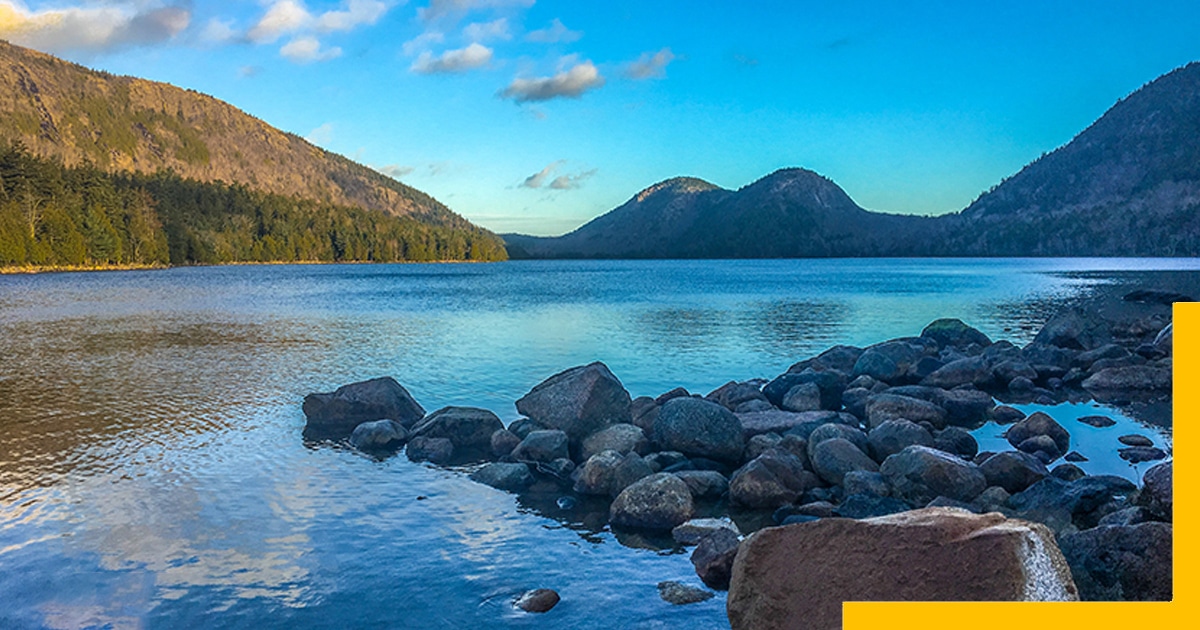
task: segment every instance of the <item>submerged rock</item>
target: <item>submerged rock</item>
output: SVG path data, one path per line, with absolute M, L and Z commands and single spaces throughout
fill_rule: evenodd
M 559 594 L 555 590 L 542 588 L 529 591 L 524 593 L 514 602 L 514 606 L 526 612 L 535 613 L 543 613 L 547 612 L 556 606 L 560 600 Z
M 468 476 L 473 480 L 501 490 L 512 492 L 517 492 L 532 485 L 535 481 L 527 465 L 520 463 L 502 463 L 494 462 L 485 465 Z
M 416 436 L 409 441 L 406 448 L 406 454 L 411 461 L 418 462 L 426 461 L 436 464 L 446 464 L 451 462 L 454 456 L 454 445 L 449 439 L 438 437 L 434 438 L 423 436 Z
M 409 433 L 399 422 L 388 419 L 361 423 L 355 428 L 350 437 L 350 444 L 362 451 L 382 451 L 397 448 L 402 445 L 408 438 Z
M 674 605 L 685 605 L 705 601 L 714 597 L 715 593 L 703 589 L 673 581 L 665 581 L 657 583 L 657 588 L 661 599 Z
M 346 439 L 360 423 L 385 419 L 394 420 L 408 428 L 424 417 L 425 412 L 404 387 L 389 376 L 342 386 L 331 393 L 314 393 L 304 397 L 303 408 L 307 421 L 303 434 L 306 440 Z

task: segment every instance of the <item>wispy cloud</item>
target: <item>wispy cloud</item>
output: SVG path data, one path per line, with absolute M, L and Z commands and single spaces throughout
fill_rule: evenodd
M 374 24 L 387 13 L 391 5 L 380 0 L 345 0 L 340 8 L 316 14 L 312 13 L 301 0 L 273 0 L 258 21 L 245 32 L 243 38 L 251 43 L 262 44 L 274 43 L 284 36 L 293 36 L 292 40 L 280 49 L 280 55 L 299 64 L 331 59 L 341 55 L 341 49 L 336 47 L 324 48 L 317 36 L 337 32 L 348 32 L 360 27 Z
M 414 62 L 410 68 L 414 72 L 421 74 L 448 73 L 458 73 L 485 66 L 491 62 L 494 52 L 489 48 L 477 43 L 473 43 L 464 48 L 445 51 L 440 55 L 435 55 L 428 51 L 423 52 Z
M 412 173 L 416 169 L 413 167 L 393 164 L 379 167 L 376 168 L 377 171 L 387 176 L 398 180 L 403 177 Z
M 428 6 L 418 9 L 418 16 L 425 21 L 437 20 L 447 17 L 459 17 L 475 10 L 513 7 L 522 8 L 534 6 L 535 0 L 430 0 Z
M 266 11 L 256 24 L 247 31 L 246 38 L 252 42 L 261 44 L 272 43 L 276 41 L 285 34 L 296 32 L 306 27 L 312 22 L 313 18 L 301 2 L 294 0 L 278 0 L 268 7 Z
M 468 24 L 463 30 L 463 36 L 468 40 L 474 42 L 480 42 L 500 40 L 506 41 L 512 39 L 507 18 L 501 18 L 488 22 L 479 22 Z
M 434 44 L 441 44 L 445 39 L 443 32 L 433 31 L 427 31 L 404 43 L 402 47 L 403 53 L 407 56 L 412 56 Z
M 584 32 L 569 30 L 559 19 L 555 18 L 548 27 L 529 32 L 525 37 L 526 41 L 537 43 L 569 43 L 577 41 L 582 38 Z
M 563 160 L 558 160 L 548 165 L 540 171 L 526 178 L 521 185 L 522 187 L 535 189 L 540 188 L 551 178 L 556 170 L 566 162 Z
M 638 80 L 657 78 L 664 78 L 666 74 L 665 69 L 676 57 L 669 48 L 664 48 L 656 52 L 643 53 L 639 59 L 629 64 L 625 71 L 625 76 L 631 79 Z
M 555 190 L 568 190 L 580 188 L 585 180 L 596 174 L 597 169 L 590 170 L 581 172 L 575 175 L 561 175 L 555 178 L 547 187 Z
M 343 51 L 340 47 L 325 48 L 314 36 L 301 36 L 285 44 L 280 50 L 280 54 L 291 61 L 302 64 L 328 60 L 341 56 Z
M 130 47 L 157 44 L 170 41 L 189 26 L 192 12 L 184 5 L 150 1 L 118 0 L 101 4 L 79 2 L 82 6 L 48 9 L 34 11 L 13 0 L 0 0 L 0 38 L 41 50 L 58 53 L 72 51 L 103 53 Z
M 331 122 L 327 122 L 317 127 L 311 131 L 305 136 L 305 140 L 313 144 L 321 146 L 330 143 L 334 137 L 335 125 Z
M 363 25 L 373 25 L 388 12 L 389 6 L 380 0 L 349 0 L 345 5 L 345 9 L 327 11 L 316 18 L 316 29 L 321 32 L 347 32 Z
M 516 78 L 503 90 L 497 94 L 502 98 L 508 98 L 517 103 L 544 101 L 560 97 L 578 98 L 587 91 L 604 86 L 605 80 L 591 61 L 584 61 L 573 66 L 550 77 L 528 78 Z
M 551 163 L 538 172 L 526 178 L 520 186 L 525 188 L 536 189 L 544 188 L 561 191 L 576 189 L 582 187 L 584 181 L 596 174 L 597 168 L 573 174 L 566 174 L 556 175 L 559 169 L 566 164 L 566 160 L 558 160 Z

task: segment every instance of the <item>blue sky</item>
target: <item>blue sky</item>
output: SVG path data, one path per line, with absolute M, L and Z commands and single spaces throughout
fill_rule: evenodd
M 466 217 L 497 232 L 561 234 L 618 205 L 646 186 L 680 174 L 736 189 L 782 167 L 803 166 L 829 176 L 866 209 L 927 215 L 955 211 L 1032 159 L 1070 140 L 1120 98 L 1169 70 L 1200 58 L 1200 2 L 751 2 L 483 0 L 251 0 L 232 2 L 153 0 L 0 0 L 0 37 L 105 70 L 163 81 L 216 96 L 284 130 L 291 131 L 432 194 Z

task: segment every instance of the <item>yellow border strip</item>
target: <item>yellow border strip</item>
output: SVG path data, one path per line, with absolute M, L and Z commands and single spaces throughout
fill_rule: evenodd
M 1193 456 L 1178 457 L 1180 453 L 1194 443 L 1191 424 L 1200 414 L 1200 338 L 1200 303 L 1177 303 L 1174 309 L 1174 393 L 1173 426 L 1174 476 L 1183 490 L 1175 495 L 1183 500 L 1174 509 L 1175 528 L 1173 561 L 1174 601 L 1163 603 L 1112 603 L 1098 602 L 1076 603 L 1014 603 L 1010 602 L 916 603 L 848 602 L 843 605 L 843 627 L 847 630 L 869 630 L 910 628 L 916 630 L 1011 630 L 1015 628 L 1184 628 L 1195 623 L 1194 606 L 1197 599 L 1195 576 L 1198 548 L 1195 537 L 1195 502 L 1187 498 L 1197 487 Z

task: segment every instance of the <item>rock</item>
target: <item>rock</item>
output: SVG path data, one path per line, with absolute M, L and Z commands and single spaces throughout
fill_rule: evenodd
M 695 499 L 718 499 L 728 491 L 728 480 L 717 471 L 695 470 L 693 471 L 680 471 L 672 473 L 684 481 Z
M 1143 506 L 1156 518 L 1168 521 L 1173 520 L 1173 467 L 1171 461 L 1155 465 L 1148 470 L 1143 477 L 1143 488 L 1138 503 Z
M 1115 391 L 1160 392 L 1170 391 L 1172 384 L 1171 370 L 1167 369 L 1141 365 L 1122 367 L 1111 367 L 1100 370 L 1082 382 L 1082 387 L 1090 391 L 1111 392 Z
M 820 371 L 833 370 L 847 374 L 851 372 L 855 364 L 862 353 L 864 349 L 855 346 L 837 345 L 826 350 L 814 358 L 795 364 L 788 369 L 788 373 L 799 373 L 810 368 Z
M 358 425 L 364 422 L 386 419 L 395 420 L 407 428 L 419 421 L 425 414 L 424 410 L 412 397 L 405 388 L 389 376 L 342 386 L 331 393 L 314 393 L 306 396 L 302 407 L 307 420 L 303 435 L 308 440 L 334 440 L 347 438 Z
M 957 500 L 942 496 L 939 496 L 925 506 L 927 508 L 951 508 L 963 510 L 973 513 L 978 514 L 982 513 L 978 506 L 971 502 L 970 503 Z
M 740 403 L 734 410 L 735 414 L 760 412 L 763 411 L 770 411 L 775 409 L 775 407 L 765 400 L 756 399 Z
M 603 363 L 596 362 L 585 366 L 574 367 L 551 377 L 538 385 L 516 402 L 517 410 L 543 426 L 564 431 L 573 444 L 578 444 L 587 436 L 612 424 L 631 422 L 631 398 L 621 383 Z
M 989 385 L 992 380 L 992 369 L 982 357 L 967 357 L 950 362 L 935 370 L 921 381 L 921 385 L 949 389 L 966 384 L 973 384 L 981 387 Z
M 881 473 L 865 471 L 851 471 L 844 475 L 842 485 L 846 495 L 851 496 L 857 494 L 867 494 L 882 497 L 890 496 L 890 487 Z
M 1028 453 L 1036 457 L 1047 465 L 1063 455 L 1057 445 L 1051 437 L 1046 435 L 1036 435 L 1021 442 L 1017 445 L 1017 449 L 1023 452 Z
M 1171 355 L 1173 351 L 1173 323 L 1168 323 L 1156 336 L 1153 342 L 1154 347 L 1166 355 Z
M 555 607 L 560 600 L 558 593 L 551 589 L 543 589 L 530 590 L 524 593 L 515 601 L 514 606 L 526 612 L 535 613 L 545 613 Z
M 885 460 L 879 470 L 892 488 L 892 495 L 914 506 L 923 506 L 939 496 L 943 496 L 966 502 L 973 501 L 987 486 L 986 478 L 976 465 L 948 453 L 931 448 L 917 445 L 908 447 Z
M 895 498 L 873 494 L 858 493 L 854 494 L 848 494 L 837 508 L 837 514 L 845 518 L 860 519 L 873 518 L 908 511 L 912 509 L 907 503 Z
M 511 456 L 514 460 L 528 462 L 548 462 L 561 458 L 569 458 L 568 437 L 566 433 L 560 430 L 537 430 L 529 433 L 512 451 Z
M 1140 289 L 1129 293 L 1122 297 L 1124 301 L 1152 304 L 1171 305 L 1176 302 L 1191 302 L 1195 301 L 1192 297 L 1180 293 L 1167 291 Z
M 508 429 L 500 429 L 493 433 L 490 440 L 492 456 L 498 459 L 504 458 L 510 456 L 512 452 L 521 441 L 522 439 Z
M 528 466 L 522 463 L 504 463 L 494 462 L 485 465 L 476 471 L 470 474 L 470 478 L 475 481 L 504 491 L 517 492 L 534 484 L 534 477 L 530 472 Z
M 980 466 L 980 470 L 984 475 L 988 485 L 1001 487 L 1010 494 L 1020 492 L 1049 475 L 1047 468 L 1039 459 L 1025 453 L 1014 451 L 1006 451 L 992 456 Z
M 1154 446 L 1154 442 L 1149 438 L 1143 435 L 1137 434 L 1131 434 L 1118 437 L 1119 442 L 1128 446 L 1143 447 L 1150 447 Z
M 660 530 L 669 530 L 691 518 L 694 510 L 692 496 L 687 484 L 677 477 L 668 473 L 657 473 L 641 479 L 623 490 L 611 504 L 609 519 L 613 526 L 637 529 Z
M 1000 487 L 996 486 L 990 486 L 972 502 L 980 509 L 980 513 L 993 512 L 998 512 L 1003 509 L 1011 495 L 1007 491 Z
M 361 451 L 382 451 L 397 448 L 402 445 L 408 439 L 409 433 L 400 423 L 394 420 L 387 419 L 360 423 L 353 431 L 350 437 L 350 444 Z
M 1053 474 L 1032 485 L 1022 492 L 1012 495 L 1007 504 L 1023 518 L 1045 523 L 1057 532 L 1070 532 L 1069 526 L 1084 528 L 1094 526 L 1099 519 L 1094 513 L 1097 509 L 1119 497 L 1129 498 L 1136 494 L 1136 486 L 1124 478 L 1107 475 L 1088 476 L 1069 482 L 1055 477 Z
M 1038 600 L 1069 601 L 1079 599 L 1070 571 L 1050 532 L 1041 525 L 1006 519 L 1000 514 L 975 515 L 956 509 L 931 508 L 865 520 L 825 519 L 811 523 L 760 530 L 744 542 L 736 558 L 726 610 L 733 630 L 763 630 L 788 629 L 833 630 L 841 627 L 843 601 L 1019 601 Z
M 779 410 L 762 412 L 746 413 L 738 413 L 737 417 L 742 426 L 746 438 L 765 433 L 776 433 L 782 435 L 786 433 L 794 433 L 796 429 L 807 428 L 808 432 L 822 424 L 831 423 L 847 424 L 853 426 L 858 426 L 858 419 L 850 414 L 830 411 L 790 412 Z M 807 439 L 808 433 L 802 433 L 800 437 Z
M 879 465 L 853 443 L 843 438 L 834 438 L 819 442 L 814 446 L 810 443 L 809 453 L 812 466 L 817 475 L 826 482 L 833 485 L 842 485 L 844 475 L 852 471 L 861 470 L 872 472 L 879 472 Z
M 671 466 L 686 462 L 687 458 L 685 455 L 676 451 L 659 451 L 661 452 L 652 453 L 644 457 L 644 460 L 659 472 Z
M 705 584 L 717 590 L 725 590 L 729 589 L 732 568 L 739 551 L 740 541 L 739 536 L 731 530 L 722 528 L 714 531 L 700 539 L 698 546 L 691 555 L 691 561 L 698 575 Z
M 1090 350 L 1112 342 L 1108 323 L 1096 313 L 1076 307 L 1062 309 L 1047 322 L 1035 337 L 1034 342 L 1078 350 Z
M 889 456 L 899 452 L 908 446 L 917 445 L 931 446 L 935 443 L 933 436 L 924 428 L 907 420 L 899 419 L 885 421 L 870 431 L 868 435 L 869 452 L 876 461 L 881 462 Z
M 685 545 L 696 545 L 706 536 L 719 529 L 729 530 L 740 537 L 741 533 L 736 524 L 726 518 L 702 518 L 700 519 L 693 519 L 679 525 L 672 530 L 672 537 L 678 543 Z
M 953 389 L 945 392 L 941 400 L 936 403 L 946 411 L 946 420 L 948 424 L 952 425 L 976 428 L 985 424 L 991 416 L 991 411 L 995 406 L 995 402 L 989 393 L 974 389 Z
M 508 430 L 519 438 L 518 442 L 526 437 L 530 432 L 538 430 L 547 430 L 550 428 L 539 424 L 528 418 L 521 418 L 514 421 L 509 425 Z
M 656 405 L 660 406 L 664 404 L 669 400 L 674 398 L 689 397 L 691 396 L 687 389 L 681 387 L 677 387 L 657 397 L 655 400 Z
M 732 503 L 752 508 L 774 508 L 785 503 L 793 502 L 807 490 L 817 485 L 815 477 L 804 469 L 799 459 L 790 453 L 775 449 L 761 455 L 736 471 L 729 481 L 728 490 Z
M 1087 457 L 1076 451 L 1072 451 L 1064 455 L 1064 460 L 1068 462 L 1084 462 L 1089 461 Z
M 927 421 L 940 429 L 945 427 L 947 423 L 947 415 L 945 410 L 938 405 L 922 400 L 905 396 L 883 393 L 871 397 L 868 401 L 866 407 L 868 426 L 872 429 L 889 420 L 905 419 L 915 423 Z
M 847 412 L 861 419 L 866 419 L 866 406 L 867 402 L 873 393 L 870 389 L 858 387 L 859 388 L 849 388 L 843 392 L 842 401 L 843 406 Z M 862 378 L 870 378 L 868 377 L 859 377 Z
M 997 406 L 992 411 L 991 416 L 992 420 L 998 424 L 1003 425 L 1015 423 L 1025 418 L 1027 414 L 1009 406 Z
M 823 409 L 835 410 L 840 406 L 842 393 L 846 388 L 846 378 L 842 373 L 834 371 L 815 371 L 810 369 L 797 373 L 790 372 L 779 376 L 763 387 L 762 392 L 766 399 L 776 406 L 782 407 L 784 399 L 789 392 L 797 386 L 805 384 L 817 385 L 820 401 L 818 408 Z
M 978 452 L 978 444 L 975 438 L 967 431 L 957 426 L 950 426 L 935 435 L 933 447 L 939 450 L 956 455 L 968 460 L 973 459 Z
M 1082 352 L 1075 357 L 1073 364 L 1077 367 L 1085 369 L 1089 368 L 1094 362 L 1104 359 L 1124 359 L 1130 356 L 1130 353 L 1120 345 L 1110 343 L 1088 351 Z
M 1097 428 L 1104 428 L 1113 426 L 1117 423 L 1109 417 L 1097 415 L 1091 415 L 1078 418 L 1078 421 Z
M 1030 381 L 1036 380 L 1038 376 L 1036 369 L 1026 361 L 1019 359 L 1012 359 L 995 364 L 992 368 L 992 376 L 994 381 L 1000 383 L 1008 383 L 1017 378 L 1024 378 Z
M 1062 551 L 1071 568 L 1082 599 L 1088 601 L 1168 601 L 1172 599 L 1173 587 L 1172 525 L 1152 522 L 1128 526 L 1106 526 L 1063 536 L 1061 540 Z
M 634 399 L 631 403 L 631 412 L 632 424 L 642 429 L 645 433 L 649 434 L 653 428 L 653 424 L 657 417 L 659 410 L 659 405 L 655 400 L 648 397 L 641 397 Z
M 1138 446 L 1118 449 L 1118 453 L 1121 458 L 1135 464 L 1151 461 L 1161 460 L 1167 458 L 1167 453 L 1161 449 L 1154 447 L 1144 447 Z
M 767 400 L 757 383 L 753 382 L 745 382 L 741 383 L 730 381 L 704 397 L 705 399 L 725 407 L 732 412 L 743 403 L 755 400 Z
M 414 426 L 412 431 L 414 436 L 449 439 L 459 453 L 470 451 L 491 453 L 491 437 L 495 431 L 505 428 L 496 414 L 484 409 L 448 406 L 431 413 Z
M 1059 455 L 1066 453 L 1070 450 L 1070 435 L 1068 431 L 1052 418 L 1043 412 L 1035 412 L 1023 420 L 1010 427 L 1005 435 L 1009 443 L 1016 447 L 1026 440 L 1035 436 L 1044 435 L 1051 438 L 1058 450 Z
M 799 412 L 821 410 L 821 392 L 819 387 L 813 382 L 798 384 L 791 388 L 783 398 L 780 407 L 786 411 Z
M 1077 466 L 1069 464 L 1060 464 L 1050 471 L 1051 476 L 1068 482 L 1072 482 L 1087 476 L 1085 472 Z
M 851 376 L 867 375 L 877 380 L 894 384 L 904 379 L 910 369 L 928 352 L 936 353 L 936 343 L 931 340 L 920 340 L 932 344 L 928 347 L 909 338 L 884 342 L 866 348 L 855 363 Z
M 1121 526 L 1125 527 L 1155 520 L 1146 508 L 1139 506 L 1133 506 L 1110 513 L 1101 518 L 1096 527 L 1117 526 Z
M 811 462 L 813 450 L 819 443 L 829 439 L 841 438 L 850 441 L 861 451 L 865 453 L 869 450 L 867 434 L 857 428 L 842 424 L 832 423 L 827 423 L 813 430 L 807 439 L 807 451 Z
M 407 444 L 406 453 L 410 460 L 416 462 L 427 461 L 438 465 L 449 463 L 454 457 L 454 445 L 448 438 L 418 436 L 411 439 Z
M 649 464 L 635 453 L 622 454 L 610 450 L 595 454 L 582 465 L 579 473 L 575 478 L 573 489 L 578 493 L 591 495 L 616 496 L 626 488 L 642 478 L 655 474 Z
M 1036 389 L 1035 383 L 1030 379 L 1019 375 L 1008 382 L 1007 387 L 1010 391 L 1025 394 L 1032 392 Z
M 743 460 L 748 461 L 752 460 L 766 451 L 777 446 L 782 441 L 782 437 L 774 433 L 766 433 L 753 436 L 748 440 L 743 455 Z
M 731 462 L 739 461 L 745 446 L 742 424 L 734 414 L 725 408 L 710 401 L 693 398 L 677 398 L 669 401 L 662 406 L 654 426 L 653 440 L 664 450 L 678 451 L 690 456 L 696 456 Z
M 564 483 L 571 483 L 572 475 L 576 467 L 573 461 L 567 458 L 557 458 L 548 462 L 531 462 L 530 464 L 536 472 L 555 478 L 558 481 Z
M 989 346 L 992 342 L 985 334 L 957 319 L 946 318 L 936 320 L 925 327 L 920 336 L 931 339 L 937 342 L 939 346 L 954 346 L 960 348 L 965 348 L 973 343 L 983 347 Z
M 595 454 L 605 450 L 613 450 L 623 454 L 631 452 L 635 452 L 640 455 L 646 455 L 649 451 L 649 443 L 643 430 L 635 425 L 620 423 L 612 425 L 585 438 L 582 443 L 580 458 L 583 461 Z
M 674 605 L 683 605 L 702 602 L 712 598 L 715 594 L 706 590 L 673 581 L 665 581 L 657 583 L 657 588 L 661 599 Z

